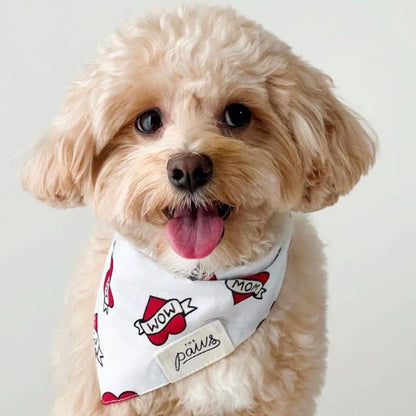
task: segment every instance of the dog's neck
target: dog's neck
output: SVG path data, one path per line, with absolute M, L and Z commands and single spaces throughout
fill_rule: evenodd
M 208 279 L 211 275 L 232 267 L 242 266 L 255 261 L 262 257 L 283 237 L 282 233 L 287 219 L 287 214 L 282 214 L 276 213 L 267 221 L 263 232 L 253 244 L 245 245 L 247 250 L 237 249 L 238 255 L 231 255 L 224 253 L 217 255 L 211 255 L 203 259 L 186 259 L 178 255 L 171 249 L 166 250 L 159 256 L 143 247 L 139 247 L 140 250 L 157 261 L 167 270 L 178 276 L 192 278 L 198 280 Z

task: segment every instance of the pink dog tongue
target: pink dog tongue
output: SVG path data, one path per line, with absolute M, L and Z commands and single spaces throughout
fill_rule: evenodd
M 223 219 L 217 215 L 217 211 L 214 207 L 207 209 L 199 207 L 197 208 L 184 208 L 176 209 L 174 216 L 167 224 L 166 230 L 168 239 L 171 246 L 180 256 L 187 258 L 202 258 L 210 254 L 220 242 L 224 228 Z

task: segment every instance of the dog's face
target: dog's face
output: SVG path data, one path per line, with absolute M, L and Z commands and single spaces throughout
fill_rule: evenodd
M 272 214 L 290 210 L 313 211 L 335 203 L 340 195 L 347 194 L 374 161 L 375 146 L 355 115 L 335 98 L 328 78 L 292 54 L 287 46 L 259 26 L 228 9 L 194 6 L 155 16 L 125 26 L 113 36 L 94 62 L 88 67 L 68 92 L 62 108 L 49 133 L 23 169 L 23 185 L 40 199 L 56 206 L 92 205 L 97 217 L 158 255 L 170 252 L 186 258 L 251 256 L 253 248 L 259 247 Z

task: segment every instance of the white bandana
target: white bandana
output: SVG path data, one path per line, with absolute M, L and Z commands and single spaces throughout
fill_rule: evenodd
M 288 250 L 292 232 L 292 223 L 289 213 L 281 238 L 267 255 L 259 261 L 227 270 L 212 276 L 210 280 L 195 280 L 180 278 L 165 270 L 156 262 L 138 250 L 124 238 L 116 236 L 108 255 L 97 299 L 94 323 L 94 339 L 96 362 L 102 402 L 106 404 L 119 402 L 151 391 L 187 376 L 223 358 L 253 334 L 261 323 L 268 315 L 279 293 L 285 274 Z

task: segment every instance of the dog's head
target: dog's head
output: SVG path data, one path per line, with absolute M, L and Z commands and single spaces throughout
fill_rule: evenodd
M 341 195 L 348 193 L 374 161 L 375 145 L 355 114 L 333 95 L 329 78 L 294 55 L 287 46 L 259 25 L 236 14 L 233 10 L 213 7 L 191 6 L 173 12 L 154 15 L 123 27 L 113 35 L 94 61 L 70 88 L 60 111 L 47 136 L 39 145 L 24 167 L 22 175 L 23 186 L 38 198 L 54 206 L 65 207 L 86 204 L 92 206 L 98 218 L 158 253 L 175 250 L 182 257 L 250 255 L 249 249 L 258 246 L 273 213 L 291 210 L 314 211 L 335 203 Z

